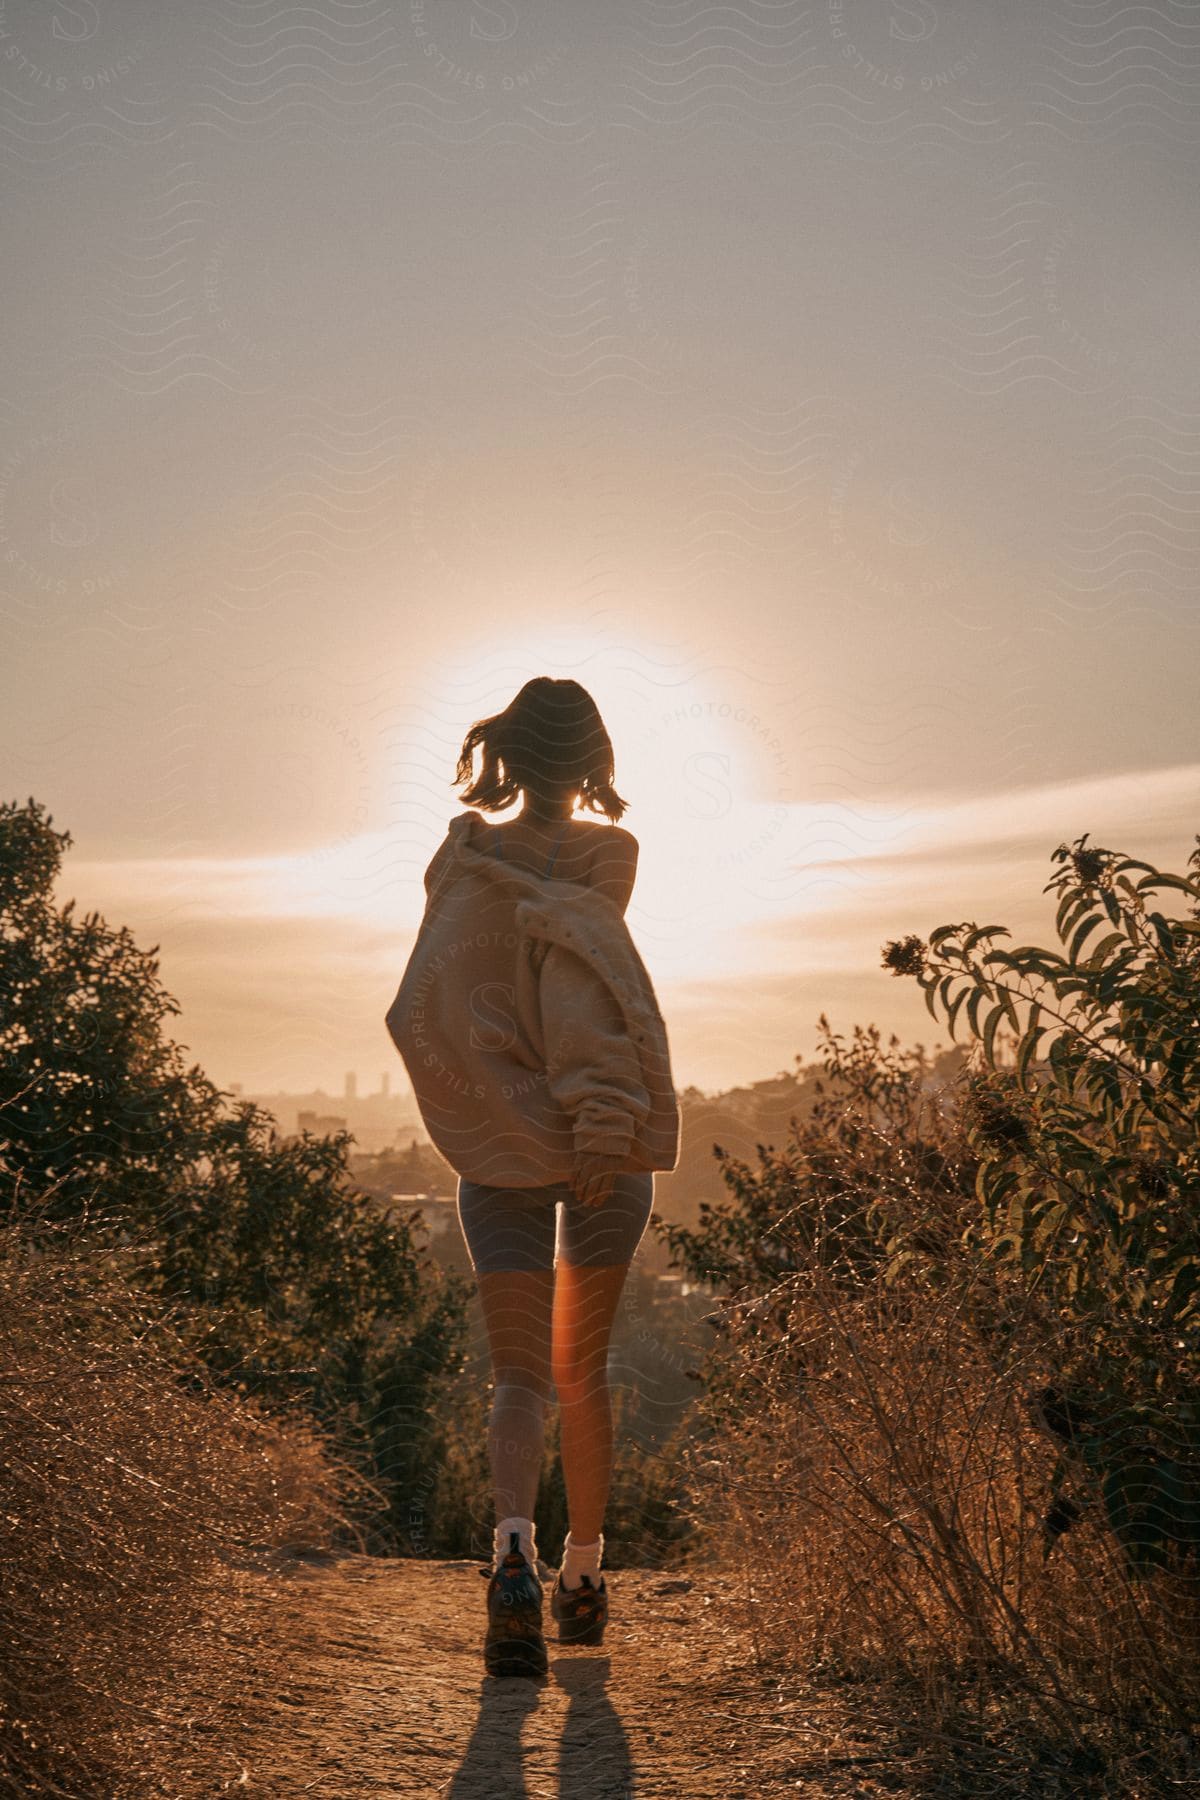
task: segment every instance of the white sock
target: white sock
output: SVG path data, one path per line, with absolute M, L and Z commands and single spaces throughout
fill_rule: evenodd
M 515 1531 L 520 1534 L 520 1548 L 531 1567 L 535 1567 L 537 1559 L 535 1525 L 532 1519 L 514 1515 L 499 1522 L 494 1529 L 494 1564 L 498 1567 L 503 1556 L 508 1553 L 511 1533 Z
M 599 1588 L 600 1566 L 603 1552 L 604 1536 L 601 1532 L 593 1543 L 576 1545 L 568 1529 L 564 1543 L 562 1566 L 562 1586 L 568 1589 L 576 1589 L 582 1585 L 582 1575 L 588 1575 L 593 1586 Z

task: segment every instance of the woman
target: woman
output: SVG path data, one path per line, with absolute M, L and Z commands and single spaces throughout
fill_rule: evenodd
M 612 1468 L 612 1417 L 607 1372 L 609 1339 L 619 1297 L 653 1205 L 653 1170 L 677 1165 L 679 1124 L 665 1029 L 650 980 L 623 920 L 636 874 L 637 841 L 616 823 L 628 804 L 615 792 L 612 745 L 591 696 L 575 681 L 538 678 L 527 682 L 504 712 L 471 725 L 454 776 L 465 800 L 487 813 L 524 802 L 516 818 L 497 824 L 468 809 L 454 820 L 426 872 L 427 909 L 387 1022 L 431 1138 L 458 1175 L 458 1217 L 477 1278 L 495 1382 L 488 1436 L 496 1514 L 484 1665 L 494 1674 L 541 1674 L 547 1667 L 533 1515 L 551 1382 L 558 1396 L 569 1527 L 550 1602 L 563 1642 L 599 1644 L 608 1615 L 602 1528 Z M 603 812 L 609 824 L 574 817 L 579 808 Z

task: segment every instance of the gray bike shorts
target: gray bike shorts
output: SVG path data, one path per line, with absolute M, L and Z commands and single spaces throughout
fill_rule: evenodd
M 477 1184 L 460 1176 L 457 1191 L 457 1209 L 462 1232 L 475 1273 L 552 1270 L 557 1259 L 572 1267 L 611 1266 L 630 1262 L 642 1237 L 653 1206 L 653 1170 L 617 1173 L 609 1195 L 598 1207 L 581 1204 L 566 1181 L 527 1190 Z

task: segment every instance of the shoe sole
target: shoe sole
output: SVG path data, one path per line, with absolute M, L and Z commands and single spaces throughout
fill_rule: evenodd
M 530 1678 L 548 1673 L 548 1658 L 545 1644 L 534 1641 L 510 1638 L 497 1641 L 485 1646 L 484 1662 L 487 1673 L 499 1677 L 516 1676 Z
M 558 1643 L 576 1646 L 597 1646 L 603 1643 L 605 1624 L 584 1623 L 580 1624 L 570 1621 L 560 1621 Z

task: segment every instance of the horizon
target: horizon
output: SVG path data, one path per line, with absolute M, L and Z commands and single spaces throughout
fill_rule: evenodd
M 635 943 L 654 974 L 672 1045 L 673 1074 L 679 1092 L 692 1085 L 709 1095 L 792 1072 L 798 1059 L 814 1061 L 818 1040 L 817 1018 L 822 1011 L 843 1038 L 857 1026 L 895 1033 L 907 1049 L 921 1045 L 932 1055 L 952 1046 L 942 1020 L 931 1020 L 917 985 L 884 971 L 880 959 L 884 942 L 912 931 L 926 939 L 935 926 L 961 919 L 1004 924 L 1013 940 L 1057 945 L 1052 897 L 1040 893 L 1052 870 L 1051 852 L 1061 842 L 1090 830 L 1092 843 L 1144 858 L 1165 871 L 1184 867 L 1196 840 L 1194 797 L 1200 793 L 1200 763 L 937 804 L 928 796 L 888 822 L 906 841 L 889 855 L 887 846 L 850 843 L 846 820 L 789 812 L 785 829 L 797 834 L 829 828 L 838 856 L 810 860 L 803 888 L 745 890 L 740 956 L 721 981 L 692 981 L 671 975 L 682 949 L 715 947 L 723 934 L 720 918 L 698 905 L 687 918 L 669 913 L 676 890 L 669 863 L 642 845 L 638 882 L 626 917 Z M 145 906 L 157 880 L 157 903 L 164 912 L 185 889 L 193 920 L 228 921 L 235 884 L 241 895 L 242 918 L 257 923 L 260 900 L 242 864 L 124 860 L 119 865 L 86 865 L 88 906 L 97 905 L 111 924 L 125 922 L 119 897 L 137 895 Z M 323 1092 L 344 1099 L 341 1077 L 313 1062 L 311 1078 L 229 1073 L 219 1079 L 192 1048 L 210 1078 L 261 1093 Z M 269 873 L 270 892 L 291 895 L 299 920 L 306 920 L 307 859 L 277 859 Z M 390 1069 L 391 1100 L 413 1102 L 403 1064 Z M 79 890 L 70 881 L 74 852 L 67 852 L 60 895 Z M 804 1017 L 796 992 L 807 996 L 810 1017 L 793 1031 L 790 1021 Z M 107 907 L 96 896 L 108 882 L 115 898 Z M 730 1062 L 727 1045 L 737 1032 L 739 1061 Z M 799 933 L 813 934 L 806 954 L 795 947 Z M 420 915 L 410 910 L 407 929 L 414 932 Z M 186 1042 L 184 1009 L 177 1041 Z

